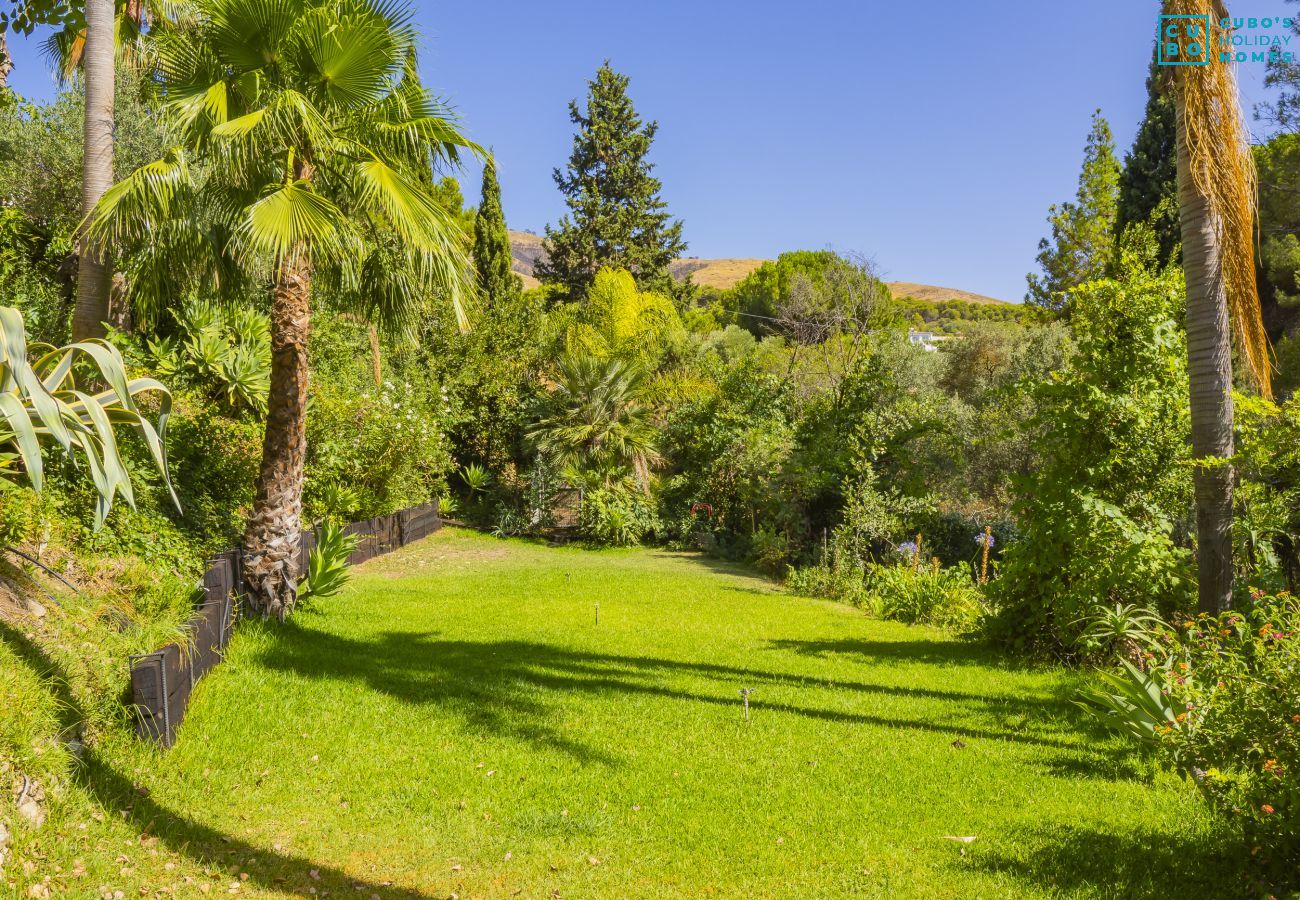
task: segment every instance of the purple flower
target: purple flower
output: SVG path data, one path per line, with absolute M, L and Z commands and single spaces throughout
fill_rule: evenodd
M 988 546 L 991 550 L 996 544 L 996 540 L 992 534 L 979 533 L 975 538 L 975 543 L 980 546 L 983 547 L 987 539 Z
M 917 550 L 917 544 L 913 541 L 907 541 L 898 545 L 896 549 L 899 554 L 906 558 L 910 558 L 916 554 Z

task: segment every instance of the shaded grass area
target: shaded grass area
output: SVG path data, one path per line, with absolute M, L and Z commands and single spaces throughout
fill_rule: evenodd
M 107 886 L 134 894 L 181 881 L 181 894 L 207 878 L 214 891 L 293 896 L 315 891 L 426 896 L 1059 896 L 1241 896 L 1244 887 L 1237 848 L 1187 785 L 1159 774 L 1078 719 L 1068 701 L 1074 678 L 1059 671 L 1014 669 L 981 648 L 928 629 L 871 621 L 845 606 L 787 596 L 745 570 L 681 553 L 560 549 L 451 531 L 360 567 L 349 591 L 279 628 L 245 624 L 232 643 L 230 660 L 200 685 L 177 747 L 164 757 L 113 741 L 92 750 L 70 790 L 107 815 L 104 828 L 155 851 Z M 67 854 L 46 844 L 44 865 L 72 866 Z M 748 723 L 738 694 L 753 688 Z M 112 853 L 84 845 L 82 855 Z

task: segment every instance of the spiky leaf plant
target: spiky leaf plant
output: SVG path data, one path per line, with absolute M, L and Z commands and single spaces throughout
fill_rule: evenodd
M 129 425 L 141 436 L 179 509 L 168 471 L 164 441 L 172 396 L 161 383 L 151 378 L 128 379 L 120 352 L 106 341 L 92 340 L 46 350 L 30 361 L 23 318 L 17 310 L 0 306 L 0 452 L 0 473 L 0 484 L 26 479 L 38 491 L 44 487 L 41 441 L 52 441 L 84 465 L 97 493 L 95 528 L 101 527 L 118 495 L 134 508 L 134 495 L 130 476 L 120 454 L 115 426 Z M 89 393 L 77 382 L 74 369 L 79 361 L 93 370 L 104 389 Z M 157 427 L 140 411 L 135 398 L 151 392 L 159 396 Z

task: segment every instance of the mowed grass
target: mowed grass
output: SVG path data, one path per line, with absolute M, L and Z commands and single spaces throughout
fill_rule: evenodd
M 1242 884 L 1231 844 L 1189 786 L 1151 771 L 1112 739 L 1093 731 L 1068 702 L 1075 683 L 1066 672 L 1009 668 L 990 652 L 930 630 L 874 621 L 845 606 L 790 596 L 745 570 L 687 554 L 555 548 L 451 530 L 357 569 L 349 590 L 282 626 L 242 625 L 226 663 L 200 684 L 176 747 L 125 777 L 103 758 L 90 762 L 88 778 L 121 782 L 97 792 L 119 817 L 197 873 L 222 871 L 213 893 L 458 897 L 1237 896 Z M 127 883 L 147 885 L 152 875 L 147 857 Z M 739 691 L 754 689 L 746 722 Z

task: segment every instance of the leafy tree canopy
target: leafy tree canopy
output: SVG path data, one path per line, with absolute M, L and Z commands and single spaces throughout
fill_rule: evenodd
M 554 230 L 547 226 L 545 244 L 547 259 L 537 266 L 538 278 L 564 286 L 572 297 L 582 297 L 602 268 L 626 268 L 642 288 L 671 292 L 673 285 L 668 265 L 686 249 L 680 221 L 672 221 L 647 156 L 659 126 L 654 122 L 642 122 L 627 93 L 629 78 L 614 71 L 606 60 L 589 85 L 586 110 L 580 109 L 576 100 L 570 103 L 570 119 L 578 128 L 567 168 L 553 172 L 569 211 Z

